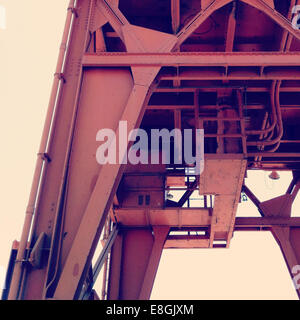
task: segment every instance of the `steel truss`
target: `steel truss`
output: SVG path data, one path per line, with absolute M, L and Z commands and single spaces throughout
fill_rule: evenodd
M 300 218 L 291 218 L 291 206 L 299 190 L 300 136 L 296 129 L 300 119 L 299 99 L 300 85 L 300 31 L 293 28 L 291 10 L 298 1 L 290 1 L 288 10 L 277 8 L 272 0 L 212 0 L 192 1 L 191 12 L 181 6 L 184 1 L 172 0 L 168 19 L 157 23 L 156 30 L 128 22 L 146 14 L 142 6 L 131 12 L 132 0 L 71 0 L 69 6 L 44 129 L 20 243 L 17 248 L 15 243 L 7 281 L 10 285 L 8 299 L 94 299 L 98 297 L 93 287 L 101 266 L 105 266 L 103 299 L 149 299 L 163 248 L 205 248 L 228 247 L 235 231 L 258 230 L 270 230 L 279 245 L 293 277 L 293 267 L 300 264 Z M 188 178 L 185 172 L 186 166 L 105 164 L 100 166 L 95 159 L 97 130 L 111 127 L 116 133 L 116 141 L 122 139 L 118 130 L 120 121 L 127 121 L 128 131 L 137 128 L 205 128 L 205 171 L 200 177 Z M 291 170 L 294 177 L 285 195 L 261 203 L 244 184 L 246 170 Z M 261 212 L 262 218 L 235 218 L 241 192 L 245 192 Z M 240 12 L 258 17 L 262 13 L 264 18 L 261 28 L 246 35 L 238 27 Z M 92 259 L 107 220 L 109 225 L 103 250 L 96 265 L 92 269 Z M 268 50 L 262 50 L 267 30 L 263 22 L 280 31 Z M 190 197 L 196 189 L 203 197 L 204 204 L 200 207 L 189 207 Z M 165 198 L 165 193 L 181 187 L 183 194 L 178 203 Z M 210 18 L 213 24 L 212 38 L 203 31 Z M 131 145 L 126 141 L 127 148 L 119 151 L 119 159 L 123 159 Z M 226 26 L 220 36 L 218 24 Z M 215 44 L 210 41 L 221 38 L 221 42 Z

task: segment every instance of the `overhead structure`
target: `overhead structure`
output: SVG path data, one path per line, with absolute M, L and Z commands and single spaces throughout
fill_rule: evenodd
M 7 299 L 149 299 L 163 248 L 228 248 L 235 231 L 258 230 L 270 230 L 280 247 L 292 277 L 296 266 L 300 264 L 300 218 L 291 218 L 291 208 L 300 186 L 300 32 L 295 24 L 295 8 L 300 2 L 293 0 L 70 0 L 65 28 L 38 157 L 23 230 L 19 244 L 14 244 L 7 275 L 7 288 L 2 297 Z M 126 156 L 134 143 L 122 131 L 126 127 L 127 132 L 139 128 L 150 137 L 154 128 L 174 133 L 169 154 L 162 145 L 155 149 L 160 162 L 131 163 Z M 294 177 L 285 195 L 261 203 L 245 184 L 247 170 L 291 171 Z M 192 152 L 197 155 L 198 148 L 204 150 L 201 160 L 201 175 L 185 156 L 182 163 L 176 162 L 175 151 L 179 143 L 175 136 L 188 131 L 192 133 L 183 143 L 183 150 L 192 141 Z M 98 134 L 101 129 L 108 129 L 115 134 L 111 144 L 117 147 L 115 163 L 98 164 L 97 153 L 103 142 Z M 243 192 L 258 208 L 262 218 L 236 218 L 236 212 Z M 94 285 L 102 267 L 104 271 L 103 292 L 99 293 Z M 102 238 L 103 250 L 94 264 L 94 254 Z M 154 150 L 149 140 L 148 150 L 152 158 Z M 169 156 L 170 162 L 162 161 Z M 199 131 L 203 135 L 197 140 Z

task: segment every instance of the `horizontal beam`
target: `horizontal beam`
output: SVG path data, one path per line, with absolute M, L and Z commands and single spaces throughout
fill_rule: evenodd
M 118 222 L 126 226 L 140 226 L 140 227 L 157 225 L 158 226 L 182 227 L 185 226 L 209 226 L 211 222 L 210 209 L 200 208 L 191 208 L 185 209 L 178 207 L 179 208 L 156 209 L 146 209 L 148 208 L 141 209 L 117 208 L 113 211 Z
M 284 218 L 267 217 L 269 218 L 263 217 L 237 217 L 235 223 L 235 229 L 252 228 L 270 228 L 273 226 L 283 226 L 296 227 L 300 227 L 300 218 L 298 217 Z
M 196 106 L 192 105 L 148 105 L 146 110 L 194 110 Z M 242 107 L 246 110 L 261 110 L 266 109 L 267 106 L 262 104 L 255 104 L 251 105 L 245 105 Z M 280 108 L 282 109 L 289 110 L 300 110 L 300 105 L 287 105 L 281 104 Z M 199 106 L 201 110 L 205 110 L 209 109 L 210 110 L 214 110 L 218 108 L 218 106 L 216 105 L 210 104 L 212 105 L 201 105 Z M 283 142 L 283 141 L 284 140 L 280 141 Z
M 211 223 L 211 213 L 209 208 L 181 208 L 174 208 L 159 209 L 133 208 L 116 208 L 114 212 L 117 219 L 123 226 L 130 227 L 147 227 L 155 225 L 160 225 L 184 228 L 208 227 Z M 259 228 L 269 228 L 273 226 L 289 226 L 300 227 L 300 217 L 284 218 L 249 217 L 237 217 L 235 221 L 235 229 Z
M 169 236 L 166 241 L 164 245 L 164 249 L 170 249 L 174 248 L 178 249 L 195 248 L 208 248 L 209 246 L 209 238 L 202 237 L 196 236 L 185 236 L 187 237 L 181 236 L 176 236 L 178 237 L 173 236 Z
M 160 80 L 274 80 L 300 80 L 300 69 L 296 67 L 292 68 L 287 67 L 263 68 L 264 71 L 261 73 L 258 67 L 240 67 L 233 67 L 234 71 L 229 68 L 227 71 L 225 67 L 215 67 L 209 68 L 205 67 L 204 70 L 199 69 L 195 68 L 188 70 L 182 70 L 178 73 L 174 72 L 167 72 L 162 74 Z
M 105 52 L 97 54 L 85 54 L 82 62 L 85 67 L 118 66 L 177 66 L 175 67 L 182 66 L 300 66 L 300 53 L 274 53 L 264 52 L 260 53 L 246 52 L 234 52 L 230 53 L 220 52 L 194 52 L 150 53 L 122 53 L 124 52 L 110 53 Z
M 194 110 L 196 106 L 192 105 L 148 105 L 146 110 Z M 246 110 L 261 110 L 266 109 L 266 105 L 260 104 L 255 104 L 251 105 L 245 105 L 242 107 Z M 280 108 L 282 109 L 289 110 L 300 110 L 300 105 L 285 105 L 281 104 Z M 212 105 L 200 105 L 200 110 L 207 110 L 207 109 L 211 110 L 215 110 L 219 107 L 216 105 L 210 104 Z M 218 120 L 220 120 L 219 117 Z
M 199 86 L 179 87 L 181 88 L 173 87 L 159 87 L 155 89 L 155 92 L 196 92 L 194 91 L 199 90 L 202 92 L 215 92 L 221 88 L 223 88 L 226 86 L 217 86 L 213 85 L 209 86 L 207 85 L 205 86 Z M 249 87 L 251 86 L 247 87 L 247 92 L 255 92 L 259 93 L 264 92 L 269 92 L 270 88 L 268 86 L 254 87 Z M 300 92 L 300 85 L 298 86 L 295 85 L 287 87 L 282 87 L 280 88 L 280 92 Z M 230 86 L 230 88 L 240 89 L 244 89 L 246 85 L 239 84 L 241 85 Z
M 251 153 L 247 153 L 248 158 L 249 157 L 253 157 L 260 156 L 268 158 L 300 158 L 300 154 L 298 151 L 297 153 L 293 152 L 286 153 L 272 152 L 249 152 Z

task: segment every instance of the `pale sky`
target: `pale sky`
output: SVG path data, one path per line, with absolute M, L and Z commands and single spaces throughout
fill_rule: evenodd
M 0 113 L 1 164 L 0 169 L 1 182 L 0 187 L 1 203 L 0 226 L 0 282 L 7 265 L 12 242 L 20 237 L 37 154 L 54 72 L 68 4 L 68 0 L 0 0 L 0 19 L 5 18 L 5 22 L 0 21 Z M 280 250 L 270 232 L 239 232 L 234 235 L 230 249 L 165 250 L 163 254 L 152 294 L 152 299 L 298 299 Z M 291 178 L 291 173 L 280 173 L 281 177 L 279 181 L 269 181 L 267 172 L 249 172 L 247 183 L 260 200 L 266 200 L 284 193 Z M 239 205 L 238 216 L 260 216 L 250 200 Z M 298 197 L 293 207 L 293 216 L 300 213 L 300 197 Z

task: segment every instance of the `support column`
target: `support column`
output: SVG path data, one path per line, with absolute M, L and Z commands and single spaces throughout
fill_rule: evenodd
M 165 241 L 169 231 L 169 227 L 153 227 L 153 229 L 123 229 L 121 233 L 118 237 L 112 249 L 109 279 L 108 296 L 108 300 L 146 300 L 150 298 L 152 289 Z

